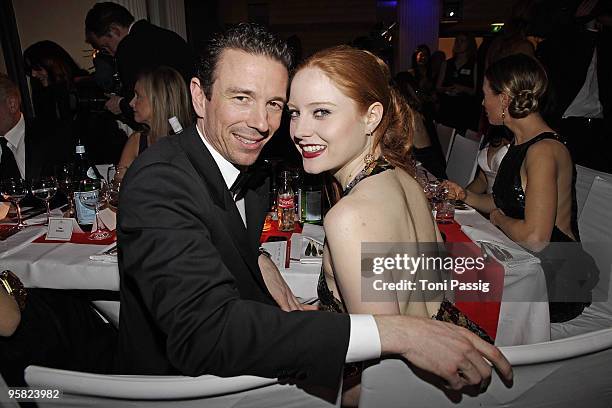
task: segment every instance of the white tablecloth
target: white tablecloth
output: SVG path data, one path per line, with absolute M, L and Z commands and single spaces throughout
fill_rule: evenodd
M 26 286 L 65 289 L 101 289 L 115 291 L 119 291 L 119 278 L 117 264 L 98 262 L 89 260 L 89 256 L 103 250 L 104 246 L 65 243 L 61 244 L 39 243 L 32 243 L 6 256 L 0 253 L 0 266 L 5 269 L 10 269 L 18 275 Z M 550 328 L 548 306 L 547 302 L 536 302 L 527 300 L 517 301 L 515 299 L 546 299 L 546 286 L 543 273 L 538 263 L 522 267 L 506 270 L 503 296 L 497 333 L 496 344 L 500 346 L 537 343 L 550 340 Z M 320 265 L 292 263 L 290 268 L 282 270 L 283 275 L 296 295 L 306 299 L 315 297 Z M 462 225 L 468 225 L 494 235 L 501 242 L 510 242 L 507 237 L 487 220 L 476 212 L 456 213 L 455 219 Z M 10 238 L 18 240 L 22 232 Z

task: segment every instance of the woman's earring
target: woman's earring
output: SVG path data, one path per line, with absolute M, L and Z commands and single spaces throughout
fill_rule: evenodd
M 505 110 L 502 110 L 502 116 L 501 114 L 502 120 L 502 125 L 505 125 Z
M 375 160 L 374 156 L 370 153 L 369 153 L 364 157 L 364 161 L 366 165 L 366 167 L 370 166 Z

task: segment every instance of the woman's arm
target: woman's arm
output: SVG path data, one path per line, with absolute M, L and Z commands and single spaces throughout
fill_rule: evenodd
M 0 336 L 7 337 L 11 336 L 15 331 L 19 325 L 21 316 L 19 308 L 14 298 L 7 293 L 3 287 L 0 287 Z
M 337 203 L 326 215 L 324 223 L 327 243 L 336 282 L 347 310 L 351 313 L 364 314 L 400 314 L 399 308 L 395 294 L 385 291 L 390 297 L 386 300 L 380 300 L 373 302 L 365 302 L 362 296 L 362 280 L 366 278 L 361 275 L 361 244 L 369 242 L 394 242 L 388 229 L 384 228 L 394 221 L 389 221 L 381 212 L 374 210 L 366 204 L 362 204 L 347 200 Z M 381 279 L 387 280 L 381 275 Z
M 473 193 L 482 194 L 486 193 L 488 185 L 487 181 L 486 176 L 483 171 L 480 167 L 478 167 L 476 176 L 474 179 L 465 189 Z
M 135 159 L 138 155 L 140 137 L 146 137 L 142 133 L 138 132 L 133 132 L 130 136 L 126 142 L 122 151 L 119 162 L 117 165 L 118 168 L 122 168 L 127 169 Z M 115 181 L 121 181 L 125 173 L 126 172 L 120 172 L 118 171 L 115 175 Z
M 447 187 L 449 194 L 449 199 L 455 199 L 463 201 L 467 204 L 481 212 L 489 213 L 496 208 L 493 198 L 491 194 L 483 194 L 475 193 L 456 184 L 456 183 L 446 180 L 442 184 Z
M 556 220 L 557 200 L 557 192 L 558 162 L 557 158 L 559 143 L 555 141 L 544 140 L 530 147 L 527 153 L 524 165 L 527 182 L 525 193 L 525 218 L 521 220 L 508 217 L 498 210 L 491 213 L 491 222 L 501 228 L 504 233 L 515 242 L 532 251 L 539 252 L 547 246 Z

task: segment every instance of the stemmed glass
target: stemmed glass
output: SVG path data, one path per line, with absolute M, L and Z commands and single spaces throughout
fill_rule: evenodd
M 16 227 L 19 229 L 26 227 L 23 221 L 21 211 L 20 202 L 28 193 L 28 187 L 26 182 L 20 178 L 8 178 L 0 181 L 0 192 L 3 198 L 9 201 L 16 206 L 18 222 Z
M 78 196 L 81 203 L 87 208 L 95 211 L 96 230 L 92 231 L 88 238 L 92 240 L 101 240 L 106 239 L 112 236 L 111 232 L 104 226 L 103 228 L 99 216 L 99 210 L 100 204 L 105 202 L 108 198 L 108 185 L 104 179 L 90 179 L 88 178 L 81 181 L 79 189 L 80 192 Z
M 75 217 L 76 214 L 75 209 L 74 196 L 75 188 L 78 184 L 74 176 L 74 165 L 71 163 L 64 163 L 66 164 L 57 165 L 55 168 L 55 174 L 58 185 L 60 191 L 66 195 L 68 202 L 69 207 L 66 213 L 70 217 Z
M 108 187 L 108 205 L 113 211 L 117 211 L 121 181 L 115 177 L 109 182 Z
M 36 198 L 41 200 L 45 202 L 46 209 L 47 219 L 46 225 L 49 225 L 50 211 L 50 200 L 54 197 L 57 192 L 58 188 L 57 180 L 53 177 L 43 177 L 36 179 L 32 180 L 31 191 L 32 195 Z

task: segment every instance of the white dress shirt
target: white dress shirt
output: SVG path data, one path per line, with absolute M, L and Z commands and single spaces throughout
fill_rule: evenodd
M 13 154 L 22 178 L 24 180 L 26 176 L 25 169 L 26 165 L 25 160 L 25 152 L 26 148 L 25 143 L 25 121 L 23 115 L 21 115 L 19 120 L 16 125 L 5 134 L 4 137 L 7 141 L 7 145 L 11 150 Z M 0 162 L 3 160 L 0 152 Z
M 381 354 L 381 344 L 378 329 L 375 321 L 373 315 L 360 315 L 350 314 L 350 334 L 348 347 L 345 361 L 349 363 L 379 358 Z M 230 188 L 237 178 L 240 172 L 236 167 L 215 150 L 213 146 L 207 142 L 198 126 L 196 126 L 199 135 L 205 146 L 211 154 L 222 174 L 224 180 L 228 189 Z M 245 214 L 244 197 L 236 202 L 240 214 L 246 227 L 246 218 Z

